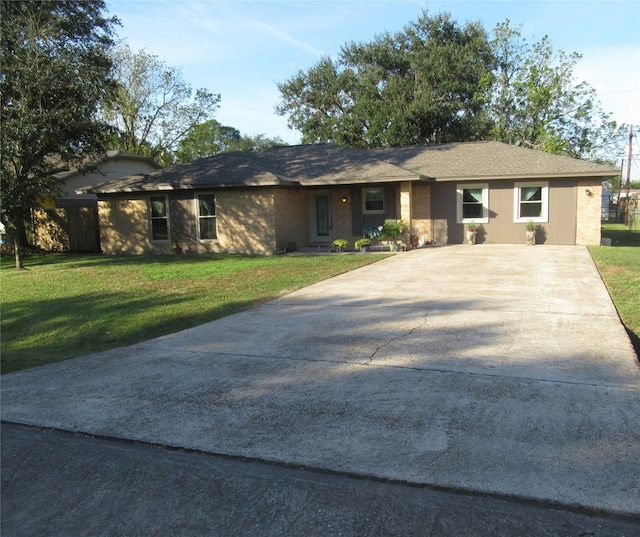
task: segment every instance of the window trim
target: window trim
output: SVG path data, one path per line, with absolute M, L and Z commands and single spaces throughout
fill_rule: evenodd
M 549 209 L 548 196 L 549 187 L 548 181 L 528 181 L 526 182 L 518 182 L 514 183 L 514 223 L 525 223 L 531 220 L 537 223 L 548 223 L 548 213 Z M 521 189 L 528 187 L 542 187 L 541 198 L 542 205 L 541 210 L 541 216 L 537 217 L 532 217 L 520 216 Z
M 155 194 L 149 196 L 148 201 L 149 234 L 150 240 L 153 243 L 169 243 L 171 240 L 171 225 L 168 194 Z M 167 239 L 155 239 L 153 232 L 153 221 L 162 219 L 166 220 L 167 226 Z M 152 200 L 155 198 L 163 198 L 165 203 L 166 213 L 166 217 L 153 217 Z
M 386 204 L 385 187 L 366 187 L 362 189 L 362 214 L 385 214 L 386 210 Z M 367 200 L 366 195 L 369 190 L 377 190 L 382 192 L 382 210 L 367 210 L 366 206 Z
M 218 222 L 217 218 L 218 214 L 217 197 L 215 192 L 210 192 L 207 191 L 203 192 L 194 192 L 194 198 L 196 225 L 197 240 L 200 242 L 214 242 L 219 240 L 218 235 L 217 226 Z M 202 238 L 200 234 L 200 218 L 211 218 L 214 220 L 215 224 L 216 237 L 212 239 Z M 200 210 L 199 196 L 214 196 L 214 202 L 215 212 L 213 216 L 204 216 L 204 217 L 200 215 Z
M 456 206 L 456 220 L 458 224 L 465 224 L 471 222 L 486 224 L 489 223 L 489 183 L 475 183 L 463 184 L 465 183 L 456 185 L 456 197 L 457 201 Z M 478 188 L 482 189 L 482 206 L 483 210 L 481 218 L 463 218 L 463 190 L 468 189 L 478 189 Z

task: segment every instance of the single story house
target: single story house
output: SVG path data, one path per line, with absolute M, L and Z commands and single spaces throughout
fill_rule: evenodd
M 176 247 L 192 253 L 217 252 L 268 253 L 297 246 L 326 245 L 341 237 L 353 244 L 366 230 L 382 226 L 386 220 L 402 220 L 420 244 L 452 244 L 464 242 L 466 224 L 472 221 L 478 226 L 477 243 L 525 243 L 526 222 L 535 221 L 537 244 L 600 244 L 602 182 L 621 173 L 612 167 L 492 141 L 374 149 L 352 149 L 330 144 L 273 147 L 256 153 L 226 153 L 151 172 L 113 180 L 82 191 L 97 194 L 102 250 L 107 254 L 171 253 Z
M 35 233 L 36 245 L 48 251 L 101 252 L 99 230 L 97 197 L 95 193 L 77 193 L 78 189 L 91 187 L 104 182 L 136 174 L 141 174 L 157 170 L 162 167 L 152 159 L 119 150 L 109 150 L 100 161 L 88 162 L 83 167 L 67 169 L 55 175 L 61 183 L 61 191 L 54 197 L 52 196 L 42 200 L 41 207 L 34 212 Z

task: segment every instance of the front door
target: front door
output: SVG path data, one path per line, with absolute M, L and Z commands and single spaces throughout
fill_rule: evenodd
M 331 241 L 331 197 L 329 191 L 317 191 L 310 194 L 310 238 L 311 242 L 327 243 Z

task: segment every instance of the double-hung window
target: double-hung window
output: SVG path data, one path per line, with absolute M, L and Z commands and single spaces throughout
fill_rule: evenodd
M 514 190 L 514 222 L 526 222 L 530 220 L 537 222 L 548 222 L 548 182 L 524 182 L 522 183 L 515 183 Z
M 216 214 L 215 195 L 208 193 L 206 194 L 196 194 L 196 201 L 198 213 L 198 236 L 199 240 L 213 240 L 217 239 L 217 229 Z
M 489 219 L 489 203 L 488 184 L 481 184 L 457 185 L 457 223 L 468 223 L 472 221 L 479 223 L 488 223 Z
M 368 214 L 385 214 L 385 203 L 384 188 L 365 188 L 363 191 L 363 213 Z
M 149 208 L 151 228 L 151 241 L 169 241 L 169 223 L 168 202 L 166 196 L 151 196 L 149 202 L 150 206 Z

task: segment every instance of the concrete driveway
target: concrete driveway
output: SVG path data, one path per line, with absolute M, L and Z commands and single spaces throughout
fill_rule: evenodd
M 2 420 L 8 422 L 176 447 L 355 475 L 509 497 L 640 517 L 640 370 L 632 347 L 586 247 L 476 245 L 429 248 L 403 253 L 290 294 L 255 309 L 142 344 L 2 376 Z

